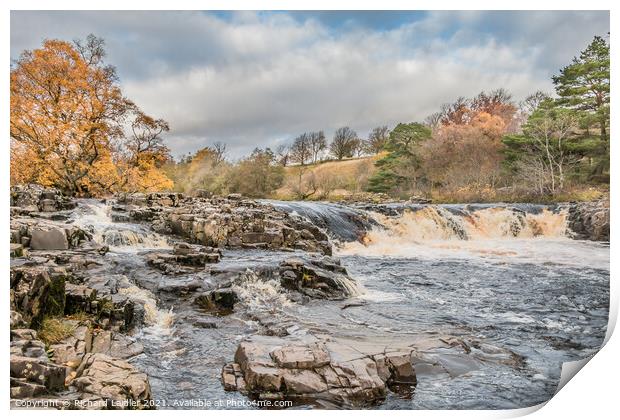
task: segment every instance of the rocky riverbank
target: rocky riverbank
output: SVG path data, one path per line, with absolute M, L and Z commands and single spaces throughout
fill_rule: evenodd
M 29 186 L 12 188 L 11 195 L 11 396 L 16 407 L 26 399 L 32 404 L 56 408 L 152 408 L 152 397 L 148 377 L 126 360 L 142 353 L 142 345 L 132 337 L 133 332 L 145 325 L 156 304 L 155 297 L 143 294 L 124 274 L 109 274 L 110 263 L 106 256 L 111 247 L 145 240 L 135 232 L 112 229 L 101 231 L 95 226 L 79 223 L 76 214 L 77 203 L 59 194 L 56 190 Z M 221 248 L 243 248 L 288 251 L 301 250 L 309 252 L 308 257 L 283 259 L 275 274 L 280 280 L 283 290 L 288 290 L 297 299 L 343 299 L 350 294 L 354 283 L 336 259 L 330 259 L 331 245 L 325 233 L 303 218 L 288 215 L 269 206 L 233 195 L 226 198 L 196 198 L 173 194 L 123 195 L 110 203 L 114 221 L 141 223 L 164 235 L 171 247 L 135 256 L 168 278 L 191 273 L 207 272 L 221 260 Z M 174 293 L 191 293 L 197 307 L 222 315 L 233 311 L 237 298 L 233 288 L 242 272 L 212 270 L 221 280 L 211 287 L 200 284 L 167 288 Z
M 276 312 L 278 305 L 293 302 L 301 308 L 313 308 L 319 302 L 346 301 L 341 310 L 365 305 L 352 298 L 364 291 L 332 253 L 332 244 L 325 230 L 333 226 L 289 208 L 232 195 L 225 197 L 191 197 L 170 193 L 120 195 L 103 203 L 71 200 L 52 189 L 30 186 L 11 189 L 11 395 L 13 407 L 36 404 L 52 408 L 152 408 L 155 398 L 148 375 L 136 366 L 136 359 L 145 355 L 138 333 L 142 328 L 166 321 L 169 314 L 158 309 L 161 299 L 192 314 L 182 319 L 204 330 L 216 329 L 221 320 L 236 318 L 252 325 L 251 333 L 233 343 L 238 348 L 220 365 L 222 388 L 255 399 L 288 400 L 327 407 L 357 407 L 379 404 L 392 392 L 410 396 L 419 378 L 431 374 L 459 375 L 491 362 L 518 367 L 523 362 L 518 355 L 501 347 L 441 334 L 421 334 L 369 341 L 333 336 L 319 326 L 303 329 L 285 312 Z M 609 206 L 602 203 L 565 204 L 569 234 L 576 239 L 609 240 Z M 353 207 L 334 219 L 338 229 L 355 231 L 353 238 L 362 238 L 362 231 L 374 225 L 365 217 L 359 218 Z M 387 204 L 358 204 L 355 208 L 395 217 L 401 209 Z M 227 251 L 266 252 L 266 263 L 230 258 Z M 132 260 L 140 271 L 139 275 L 118 263 L 120 257 Z M 264 308 L 263 299 L 275 299 L 275 304 Z

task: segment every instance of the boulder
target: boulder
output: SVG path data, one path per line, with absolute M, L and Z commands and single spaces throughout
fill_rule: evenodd
M 610 241 L 610 214 L 609 201 L 599 201 L 597 202 L 587 202 L 570 204 L 568 212 L 568 229 L 569 233 L 573 238 L 577 239 L 599 241 Z
M 206 311 L 215 313 L 219 315 L 226 315 L 233 312 L 235 303 L 239 301 L 236 292 L 231 288 L 222 288 L 203 293 L 199 295 L 194 299 L 194 303 L 196 304 Z
M 86 355 L 77 370 L 77 377 L 70 383 L 80 394 L 81 399 L 102 400 L 107 408 L 116 409 L 147 409 L 152 407 L 151 400 L 151 390 L 147 375 L 139 371 L 133 366 L 126 362 L 101 353 Z
M 363 352 L 356 350 L 348 343 L 342 343 L 336 340 L 307 336 L 282 338 L 262 336 L 254 336 L 240 343 L 235 354 L 234 362 L 225 365 L 222 370 L 222 384 L 227 391 L 234 390 L 249 394 L 253 398 L 283 399 L 304 402 L 311 400 L 320 400 L 348 407 L 360 407 L 379 403 L 385 398 L 388 386 L 395 385 L 413 386 L 417 383 L 411 355 L 412 349 L 385 353 L 385 347 L 378 346 Z
M 297 291 L 312 298 L 329 299 L 344 299 L 358 294 L 359 292 L 356 282 L 348 276 L 346 269 L 340 265 L 339 261 L 330 257 L 320 256 L 302 257 L 297 257 L 286 259 L 280 264 L 279 273 L 281 284 L 286 289 Z
M 47 266 L 38 267 L 23 266 L 11 268 L 11 308 L 19 312 L 24 321 L 33 328 L 37 328 L 45 316 L 60 316 L 64 314 L 65 306 L 65 282 L 67 275 L 63 268 Z
M 69 248 L 69 244 L 65 230 L 61 228 L 54 226 L 37 225 L 32 227 L 30 230 L 30 248 L 34 250 L 65 250 Z

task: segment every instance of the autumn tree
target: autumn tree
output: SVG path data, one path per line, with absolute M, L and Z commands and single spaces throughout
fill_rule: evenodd
M 42 48 L 23 52 L 18 60 L 12 64 L 10 83 L 10 98 L 11 178 L 13 182 L 33 182 L 57 187 L 68 194 L 105 194 L 133 184 L 122 180 L 125 171 L 130 167 L 138 176 L 149 178 L 147 185 L 136 179 L 133 185 L 142 189 L 167 188 L 172 184 L 156 167 L 164 149 L 154 150 L 153 145 L 158 142 L 162 120 L 154 120 L 142 113 L 133 102 L 123 96 L 114 67 L 104 64 L 105 53 L 103 40 L 90 35 L 85 42 L 78 41 L 73 44 L 58 40 L 45 40 Z M 126 138 L 126 126 L 135 127 L 137 136 Z M 161 180 L 155 186 L 150 183 L 156 179 Z M 154 138 L 146 139 L 155 132 L 159 132 Z
M 226 161 L 223 152 L 227 147 L 222 143 L 216 143 L 211 146 L 205 147 L 173 164 L 166 165 L 166 170 L 169 176 L 174 179 L 175 186 L 176 190 L 186 193 L 192 193 L 198 190 L 204 190 L 214 194 L 223 194 L 229 192 L 229 182 L 232 171 L 233 165 Z
M 334 134 L 333 140 L 330 145 L 330 152 L 336 159 L 341 160 L 346 157 L 351 157 L 355 154 L 355 149 L 358 144 L 358 140 L 357 133 L 349 127 L 341 127 L 336 130 Z
M 282 166 L 277 164 L 275 155 L 269 148 L 263 149 L 256 148 L 248 158 L 242 159 L 231 174 L 230 189 L 231 192 L 237 192 L 249 197 L 261 198 L 269 196 L 271 193 L 282 185 L 284 178 L 284 170 Z
M 479 192 L 486 188 L 494 188 L 499 180 L 502 157 L 501 151 L 502 145 L 502 138 L 506 131 L 506 122 L 499 116 L 490 114 L 486 112 L 479 112 L 472 117 L 467 124 L 451 124 L 440 126 L 434 131 L 431 139 L 424 144 L 420 150 L 421 164 L 424 174 L 432 186 L 442 188 L 447 192 L 453 193 L 460 189 L 465 188 L 472 192 Z

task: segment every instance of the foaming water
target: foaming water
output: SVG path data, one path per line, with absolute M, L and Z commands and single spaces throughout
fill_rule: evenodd
M 174 324 L 175 317 L 172 306 L 170 309 L 158 309 L 156 297 L 148 290 L 132 285 L 133 286 L 119 289 L 119 293 L 131 297 L 132 300 L 142 303 L 145 311 L 145 318 L 144 320 L 147 327 L 151 327 L 151 332 L 155 332 L 164 335 L 170 335 Z
M 400 239 L 409 242 L 455 239 L 461 240 L 476 239 L 501 238 L 565 237 L 567 228 L 566 212 L 543 209 L 537 213 L 527 213 L 516 209 L 505 207 L 490 207 L 472 211 L 462 208 L 457 210 L 438 206 L 429 206 L 416 210 L 406 209 L 400 217 L 389 217 L 373 212 L 373 217 L 379 221 L 382 226 L 371 229 L 363 239 L 366 244 L 378 243 L 388 239 L 395 240 Z
M 237 281 L 232 287 L 242 303 L 251 311 L 266 310 L 275 312 L 292 305 L 292 303 L 286 296 L 283 289 L 278 280 L 272 279 L 267 280 L 260 277 L 255 273 L 249 269 L 240 275 Z
M 466 259 L 488 260 L 495 262 L 516 262 L 544 264 L 582 265 L 583 255 L 588 255 L 588 266 L 609 270 L 609 246 L 595 242 L 570 240 L 567 236 L 567 211 L 542 208 L 529 212 L 507 206 L 487 207 L 471 210 L 464 207 L 427 206 L 416 210 L 405 209 L 400 216 L 387 216 L 373 212 L 373 216 L 381 225 L 368 231 L 361 242 L 349 242 L 336 249 L 339 255 L 352 255 L 394 257 L 406 257 L 429 260 Z
M 113 221 L 110 214 L 111 210 L 110 205 L 99 201 L 91 200 L 83 200 L 80 205 L 75 224 L 93 233 L 93 240 L 98 244 L 110 246 L 113 250 L 121 252 L 129 252 L 144 249 L 149 249 L 168 248 L 169 244 L 165 237 L 149 230 L 145 227 L 137 224 L 129 223 L 119 223 Z

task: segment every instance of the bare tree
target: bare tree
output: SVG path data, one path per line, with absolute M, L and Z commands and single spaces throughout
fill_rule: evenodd
M 387 126 L 380 126 L 373 129 L 369 134 L 368 139 L 365 143 L 367 152 L 372 154 L 376 154 L 382 151 L 389 137 L 389 130 Z
M 332 143 L 330 145 L 330 151 L 334 157 L 336 157 L 339 161 L 346 157 L 352 157 L 354 153 L 354 149 L 358 140 L 357 133 L 349 127 L 341 127 L 336 130 Z
M 291 147 L 290 154 L 291 160 L 300 164 L 300 165 L 304 165 L 310 161 L 312 157 L 312 153 L 310 141 L 310 135 L 307 133 L 303 133 L 295 139 L 294 143 Z
M 213 145 L 212 149 L 214 153 L 214 157 L 215 163 L 216 165 L 224 161 L 226 157 L 226 152 L 227 146 L 225 143 L 217 141 Z
M 285 167 L 290 163 L 291 155 L 291 149 L 289 145 L 285 144 L 281 144 L 276 148 L 276 152 L 277 160 L 283 167 Z
M 432 114 L 425 118 L 424 122 L 429 128 L 433 129 L 433 130 L 437 128 L 441 125 L 442 113 L 440 112 L 436 112 Z
M 317 132 L 313 132 L 309 133 L 309 139 L 312 162 L 317 162 L 319 159 L 322 152 L 327 149 L 327 142 L 323 131 L 319 131 Z

